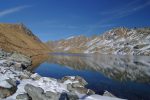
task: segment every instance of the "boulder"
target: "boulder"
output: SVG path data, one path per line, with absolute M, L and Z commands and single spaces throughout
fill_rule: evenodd
M 63 92 L 65 93 L 61 93 L 59 100 L 69 100 L 67 93 Z
M 61 93 L 59 100 L 78 100 L 79 98 L 76 94 L 72 93 L 68 93 L 62 92 L 64 93 Z
M 51 97 L 47 97 L 44 93 L 44 90 L 42 88 L 33 86 L 34 85 L 28 84 L 26 85 L 25 86 L 25 90 L 27 93 L 32 99 L 33 100 L 55 100 L 55 99 Z
M 78 100 L 79 98 L 75 93 L 71 92 L 70 92 L 68 93 L 67 93 L 69 100 Z
M 50 97 L 53 96 L 57 96 L 57 94 L 53 92 L 49 91 L 46 91 L 45 95 L 46 93 L 46 96 Z
M 22 80 L 23 79 L 30 79 L 30 77 L 28 75 L 24 74 L 25 75 L 20 75 L 20 79 Z
M 0 87 L 0 98 L 3 99 L 1 98 L 6 98 L 6 97 L 11 95 L 11 91 L 10 93 L 9 89 Z
M 0 58 L 4 58 L 7 57 L 7 53 L 1 49 L 0 50 Z
M 64 76 L 61 80 L 62 84 L 63 83 L 68 80 L 74 80 L 74 77 L 73 79 L 69 76 Z
M 77 87 L 73 89 L 75 90 L 73 91 L 76 91 L 81 94 L 84 94 L 91 95 L 96 93 L 92 90 L 88 89 L 87 89 L 83 87 Z
M 79 76 L 75 76 L 75 81 L 79 81 L 80 84 L 84 86 L 88 84 L 83 78 Z
M 72 87 L 74 88 L 79 87 L 83 87 L 81 83 L 72 83 Z
M 14 66 L 20 68 L 22 68 L 22 64 L 20 63 L 14 63 Z
M 76 77 L 72 76 L 66 76 L 62 78 L 61 81 L 63 83 L 64 83 L 68 80 L 70 80 L 72 84 L 73 82 L 74 84 L 74 86 L 77 87 L 83 87 L 88 84 L 83 78 L 79 76 L 74 76 Z M 69 84 L 68 82 L 67 84 Z
M 10 66 L 14 68 L 14 70 L 18 71 L 22 71 L 24 70 L 20 67 L 14 66 L 16 65 L 12 65 Z
M 28 84 L 27 85 L 26 84 L 24 88 L 27 93 L 34 92 L 41 94 L 45 92 L 44 91 L 42 88 L 33 86 L 34 85 Z
M 8 67 L 7 63 L 3 63 L 2 66 L 7 67 Z
M 59 93 L 55 93 L 50 91 L 46 91 L 45 95 L 48 97 L 53 98 L 53 100 L 58 100 L 60 96 L 60 94 Z
M 27 95 L 29 94 L 24 93 L 26 94 L 20 94 L 16 96 L 16 99 L 19 100 L 31 100 L 29 96 Z
M 93 94 L 95 94 L 95 92 L 89 89 L 86 89 L 84 86 L 88 84 L 82 77 L 78 76 L 72 77 L 74 76 L 66 76 L 62 78 L 61 81 L 62 82 L 66 84 L 67 86 L 67 88 L 70 92 L 75 93 L 77 90 L 78 93 L 90 95 Z
M 3 64 L 4 67 L 10 67 L 13 63 L 10 61 L 5 61 Z
M 72 91 L 73 91 L 73 89 L 72 84 L 67 84 L 67 90 Z
M 34 74 L 26 70 L 23 70 L 23 72 L 28 76 L 32 76 L 30 75 Z
M 23 70 L 27 68 L 29 66 L 22 63 L 15 63 L 13 64 L 15 68 L 19 68 Z
M 31 58 L 28 57 L 18 53 L 14 53 L 8 58 L 10 59 L 17 62 L 21 62 L 23 64 L 27 66 L 31 65 Z
M 10 78 L 6 80 L 7 82 L 13 86 L 17 86 L 17 83 L 15 79 Z
M 2 99 L 7 97 L 13 94 L 14 92 L 15 94 L 16 88 L 17 87 L 8 88 L 0 87 L 0 99 Z

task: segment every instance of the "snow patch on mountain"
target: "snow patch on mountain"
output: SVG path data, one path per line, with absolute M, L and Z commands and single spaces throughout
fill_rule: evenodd
M 71 36 L 72 37 L 68 37 L 66 40 L 72 39 L 76 36 Z
M 124 28 L 117 28 L 110 30 L 101 35 L 97 36 L 90 37 L 80 36 L 74 36 L 70 37 L 65 40 L 60 40 L 52 43 L 55 45 L 49 45 L 49 46 L 54 48 L 54 51 L 58 52 L 62 52 L 81 53 L 96 53 L 107 54 L 132 55 L 144 55 L 149 56 L 150 54 L 150 28 L 136 28 L 132 29 Z

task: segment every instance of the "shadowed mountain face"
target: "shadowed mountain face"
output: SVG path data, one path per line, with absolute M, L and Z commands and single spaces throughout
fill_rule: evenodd
M 31 31 L 22 24 L 0 24 L 0 48 L 1 48 L 7 51 L 12 52 L 14 51 L 19 52 L 26 55 L 31 56 L 45 53 L 49 51 L 50 51 L 48 47 L 43 43 L 39 40 L 39 38 L 34 35 Z
M 130 55 L 150 55 L 150 28 L 136 28 L 132 29 L 122 28 L 115 28 L 117 29 L 113 29 L 106 32 L 102 35 L 98 36 L 94 36 L 90 38 L 85 37 L 83 36 L 73 37 L 63 40 L 55 41 L 51 41 L 47 42 L 47 46 L 48 44 L 49 46 L 54 48 L 52 49 L 56 52 L 62 52 L 81 53 L 96 53 L 107 54 L 111 54 Z
M 106 55 L 91 55 L 73 56 L 68 56 L 68 53 L 67 56 L 63 55 L 51 55 L 48 60 L 47 62 L 50 63 L 58 64 L 66 66 L 69 66 L 74 69 L 79 70 L 90 70 L 102 73 L 106 76 L 113 79 L 121 81 L 132 81 L 144 83 L 149 83 L 150 81 L 150 63 L 149 61 L 150 57 L 138 56 L 124 56 Z

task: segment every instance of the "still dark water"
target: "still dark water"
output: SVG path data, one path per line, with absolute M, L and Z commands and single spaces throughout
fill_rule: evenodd
M 94 55 L 74 54 L 68 54 L 56 53 L 54 54 L 50 54 L 49 58 L 43 63 L 38 66 L 37 67 L 34 71 L 38 73 L 43 76 L 56 78 L 59 79 L 65 76 L 75 76 L 77 75 L 82 77 L 89 83 L 86 87 L 91 89 L 95 91 L 96 93 L 101 94 L 106 90 L 118 97 L 123 98 L 130 100 L 150 100 L 150 57 L 140 56 L 125 56 L 105 55 Z

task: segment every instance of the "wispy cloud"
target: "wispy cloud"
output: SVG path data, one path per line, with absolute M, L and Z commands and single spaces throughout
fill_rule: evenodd
M 22 5 L 24 6 L 19 6 L 12 8 L 6 9 L 2 11 L 0 11 L 0 17 L 2 17 L 16 12 L 23 10 L 23 9 L 31 7 L 31 5 Z

